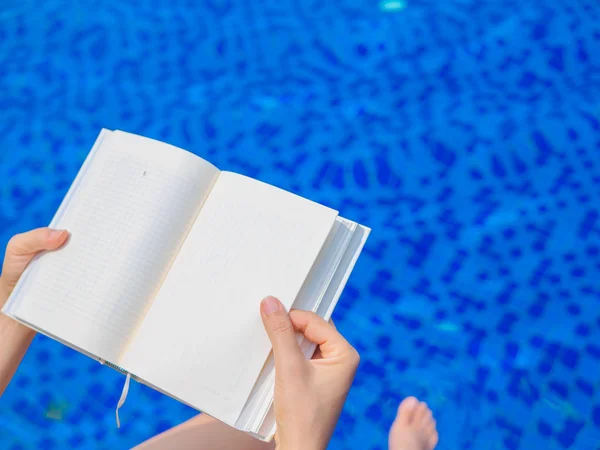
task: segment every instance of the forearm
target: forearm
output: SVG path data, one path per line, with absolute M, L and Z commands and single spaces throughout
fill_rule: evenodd
M 2 395 L 13 376 L 28 348 L 35 334 L 35 332 L 0 313 L 0 396 Z M 5 302 L 7 295 L 0 280 L 0 309 Z

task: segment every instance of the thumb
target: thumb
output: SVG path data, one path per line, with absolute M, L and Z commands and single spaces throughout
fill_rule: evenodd
M 16 235 L 8 242 L 6 249 L 6 253 L 2 269 L 2 275 L 0 279 L 4 284 L 10 288 L 14 286 L 26 267 L 38 252 L 45 250 L 53 250 L 58 248 L 64 244 L 69 237 L 69 233 L 64 230 L 55 230 L 47 228 L 40 228 L 28 232 Z
M 31 255 L 32 256 L 37 253 L 44 250 L 53 250 L 61 246 L 66 240 L 69 233 L 65 230 L 56 230 L 48 228 L 39 228 L 28 232 L 16 235 L 7 243 L 6 254 L 7 257 L 19 257 Z
M 267 333 L 272 344 L 275 361 L 276 370 L 280 370 L 286 367 L 295 367 L 305 361 L 302 353 L 297 342 L 294 327 L 289 316 L 284 307 L 278 299 L 269 295 L 261 303 L 261 316 Z

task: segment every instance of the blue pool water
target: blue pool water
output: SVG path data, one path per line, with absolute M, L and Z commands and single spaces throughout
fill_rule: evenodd
M 441 449 L 599 449 L 600 438 L 600 4 L 592 0 L 444 0 L 322 1 L 294 0 L 233 2 L 225 0 L 119 1 L 2 1 L 0 7 L 0 248 L 15 233 L 48 223 L 101 127 L 131 131 L 175 144 L 211 160 L 219 167 L 253 176 L 336 208 L 342 215 L 372 226 L 373 233 L 334 315 L 337 325 L 362 354 L 362 364 L 330 447 L 334 449 L 382 449 L 399 400 L 410 394 L 427 401 L 438 419 Z M 149 389 L 134 384 L 122 413 L 123 428 L 114 428 L 114 408 L 122 386 L 122 376 L 46 338 L 38 337 L 0 403 L 0 449 L 127 448 L 194 415 L 194 411 Z

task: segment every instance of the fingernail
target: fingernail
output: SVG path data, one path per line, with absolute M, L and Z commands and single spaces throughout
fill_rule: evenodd
M 51 240 L 57 239 L 59 237 L 67 230 L 50 230 L 49 236 Z
M 268 316 L 278 311 L 279 310 L 281 305 L 279 300 L 272 296 L 267 296 L 262 300 L 261 305 L 262 310 L 264 314 Z

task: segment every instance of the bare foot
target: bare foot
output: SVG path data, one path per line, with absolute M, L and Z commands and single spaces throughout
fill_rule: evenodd
M 390 430 L 389 437 L 389 450 L 433 450 L 438 442 L 438 434 L 436 428 L 436 422 L 433 418 L 431 411 L 424 402 L 419 402 L 415 397 L 408 397 L 402 401 L 398 409 L 397 416 Z

